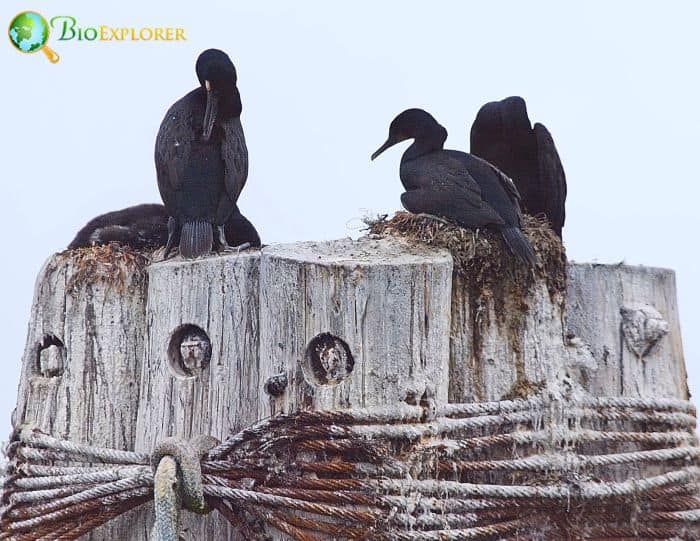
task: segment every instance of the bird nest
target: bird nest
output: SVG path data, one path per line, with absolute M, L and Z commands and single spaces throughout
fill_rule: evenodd
M 68 265 L 69 275 L 66 289 L 70 292 L 75 292 L 86 285 L 100 283 L 114 286 L 121 292 L 125 291 L 129 286 L 141 284 L 145 278 L 145 269 L 151 260 L 152 252 L 146 251 L 140 251 L 118 243 L 111 243 L 104 245 L 99 245 L 60 252 L 51 263 L 54 270 L 61 265 Z
M 452 255 L 454 263 L 454 274 L 465 279 L 483 294 L 494 293 L 506 283 L 525 293 L 537 279 L 544 279 L 552 297 L 566 290 L 566 254 L 562 244 L 545 219 L 523 215 L 523 232 L 539 258 L 539 262 L 535 267 L 529 268 L 510 252 L 497 232 L 489 230 L 473 230 L 425 216 L 400 211 L 388 220 L 386 216 L 366 220 L 370 234 L 385 237 L 391 236 L 448 249 Z

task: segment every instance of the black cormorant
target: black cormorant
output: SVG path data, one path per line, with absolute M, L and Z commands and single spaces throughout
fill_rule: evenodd
M 551 135 L 544 125 L 537 123 L 532 127 L 528 116 L 525 102 L 521 97 L 513 96 L 500 101 L 489 102 L 480 109 L 471 128 L 470 139 L 470 152 L 488 161 L 512 178 L 521 195 L 521 206 L 524 212 L 531 215 L 545 215 L 554 231 L 561 238 L 565 219 L 566 177 L 558 154 Z
M 449 219 L 466 228 L 488 227 L 500 231 L 510 251 L 529 264 L 534 264 L 537 259 L 530 245 L 521 230 L 521 216 L 518 191 L 510 180 L 498 169 L 482 159 L 463 152 L 442 149 L 448 132 L 428 113 L 420 109 L 408 109 L 397 116 L 391 123 L 387 141 L 372 155 L 373 159 L 390 147 L 407 139 L 414 140 L 401 157 L 400 178 L 406 190 L 401 197 L 402 205 L 412 213 L 427 214 Z
M 107 213 L 91 219 L 76 235 L 69 245 L 69 249 L 117 242 L 138 249 L 163 246 L 167 238 L 167 227 L 168 215 L 164 207 L 159 204 L 142 204 Z
M 178 236 L 181 255 L 187 259 L 207 255 L 213 248 L 215 238 L 224 250 L 230 249 L 225 237 L 223 225 L 234 210 L 236 202 L 246 182 L 248 170 L 248 155 L 240 117 L 242 108 L 235 67 L 227 55 L 220 50 L 208 49 L 200 55 L 196 63 L 196 71 L 200 86 L 176 102 L 166 113 L 157 136 L 155 148 L 155 159 L 159 190 L 167 211 L 172 220 L 165 254 L 167 258 Z
M 159 204 L 142 204 L 101 215 L 89 221 L 77 234 L 67 248 L 72 249 L 116 242 L 137 249 L 164 247 L 168 238 L 168 231 L 167 226 L 169 218 L 164 206 Z M 261 241 L 257 231 L 251 222 L 236 207 L 224 225 L 226 240 L 229 245 L 236 246 L 248 243 L 252 247 L 260 247 Z

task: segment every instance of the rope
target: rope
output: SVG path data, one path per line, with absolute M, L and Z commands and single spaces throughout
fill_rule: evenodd
M 187 441 L 165 438 L 151 455 L 96 447 L 58 439 L 27 426 L 15 431 L 6 451 L 9 460 L 0 501 L 0 540 L 72 540 L 149 500 L 155 500 L 155 521 L 150 541 L 177 541 L 179 534 L 181 509 L 203 514 L 214 508 L 247 539 L 265 539 L 268 527 L 296 540 L 345 539 L 412 540 L 521 539 L 544 535 L 548 539 L 569 539 L 573 531 L 584 539 L 700 539 L 700 452 L 695 435 L 695 408 L 688 402 L 668 399 L 586 398 L 569 399 L 544 395 L 526 399 L 470 404 L 383 407 L 338 411 L 315 411 L 281 415 L 259 422 L 220 443 L 208 437 Z M 629 478 L 633 471 L 650 473 Z

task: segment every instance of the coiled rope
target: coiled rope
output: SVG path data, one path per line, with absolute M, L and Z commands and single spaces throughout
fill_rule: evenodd
M 544 531 L 548 539 L 700 539 L 699 450 L 695 434 L 695 408 L 689 402 L 666 399 L 607 398 L 565 398 L 543 395 L 526 399 L 484 403 L 386 407 L 280 415 L 260 422 L 218 444 L 209 437 L 190 442 L 165 439 L 152 454 L 100 448 L 54 438 L 30 426 L 16 430 L 6 452 L 9 460 L 0 509 L 0 540 L 72 540 L 155 497 L 157 514 L 151 540 L 168 541 L 178 539 L 180 507 L 200 514 L 215 508 L 248 539 L 265 539 L 264 529 L 271 527 L 296 540 L 345 539 L 415 540 L 530 539 Z M 629 478 L 630 467 L 621 478 L 620 465 L 637 465 L 655 474 Z

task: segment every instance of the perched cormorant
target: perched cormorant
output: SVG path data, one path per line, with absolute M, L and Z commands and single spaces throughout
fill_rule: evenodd
M 165 252 L 166 258 L 179 237 L 180 254 L 187 259 L 207 255 L 213 248 L 216 228 L 216 239 L 224 250 L 230 249 L 225 237 L 223 225 L 234 210 L 238 197 L 246 182 L 248 170 L 248 155 L 240 117 L 242 107 L 239 92 L 236 86 L 237 78 L 235 67 L 227 55 L 220 50 L 210 49 L 203 52 L 196 61 L 196 73 L 201 85 L 173 104 L 162 121 L 155 145 L 155 159 L 159 190 L 169 216 L 173 218 L 169 226 L 169 236 Z
M 428 113 L 420 109 L 408 109 L 397 116 L 391 123 L 387 140 L 372 156 L 372 160 L 391 146 L 408 139 L 414 140 L 401 157 L 400 178 L 406 190 L 401 197 L 402 204 L 408 211 L 418 214 L 427 214 L 449 219 L 466 228 L 490 227 L 499 231 L 510 250 L 528 264 L 534 264 L 537 258 L 521 230 L 521 216 L 518 191 L 510 180 L 500 170 L 478 157 L 459 151 L 442 149 L 448 132 Z
M 164 206 L 159 204 L 142 204 L 101 215 L 89 221 L 77 234 L 67 248 L 72 249 L 116 242 L 138 249 L 161 247 L 165 245 L 168 238 L 168 230 L 167 226 L 169 218 Z M 226 240 L 229 245 L 236 246 L 247 243 L 252 247 L 260 247 L 261 243 L 260 238 L 253 224 L 235 208 L 224 225 Z
M 554 231 L 561 238 L 565 219 L 566 179 L 562 165 L 551 135 L 544 125 L 537 123 L 532 127 L 528 116 L 525 102 L 521 97 L 513 96 L 500 101 L 486 103 L 479 111 L 471 128 L 470 139 L 470 152 L 488 161 L 500 169 L 513 180 L 521 195 L 521 205 L 524 212 L 531 215 L 545 215 Z
M 142 204 L 103 214 L 91 219 L 76 235 L 69 245 L 69 249 L 117 242 L 138 249 L 163 246 L 167 238 L 167 227 L 168 215 L 164 207 L 159 204 Z

